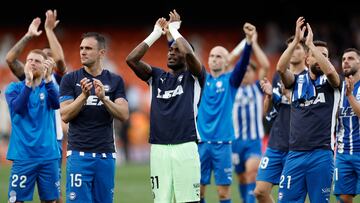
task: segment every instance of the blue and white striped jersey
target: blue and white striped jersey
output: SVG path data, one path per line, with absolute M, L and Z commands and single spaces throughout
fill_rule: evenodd
M 233 109 L 233 122 L 235 133 L 236 138 L 244 140 L 253 140 L 262 139 L 264 135 L 264 131 L 262 119 L 263 119 L 263 93 L 261 89 L 259 81 L 256 81 L 256 83 L 249 85 L 243 85 L 238 88 Z
M 338 119 L 336 131 L 337 143 L 337 153 L 353 154 L 353 152 L 360 152 L 360 124 L 359 117 L 355 113 L 348 100 L 345 94 L 346 90 L 345 82 L 343 82 L 341 90 L 340 107 L 338 113 Z M 357 101 L 360 101 L 360 81 L 358 81 L 354 86 L 353 94 Z

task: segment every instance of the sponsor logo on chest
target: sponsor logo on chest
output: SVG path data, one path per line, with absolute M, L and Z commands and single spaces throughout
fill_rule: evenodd
M 162 91 L 162 90 L 158 88 L 158 91 L 157 98 L 165 99 L 169 99 L 173 97 L 175 97 L 184 93 L 183 88 L 181 85 L 178 85 L 174 90 L 170 90 Z
M 87 99 L 85 105 L 90 106 L 99 106 L 103 105 L 103 102 L 95 95 L 90 95 Z M 104 96 L 109 99 L 110 97 L 108 96 Z
M 301 107 L 304 107 L 317 104 L 318 103 L 326 103 L 325 96 L 325 94 L 323 93 L 319 93 L 316 98 L 311 100 L 305 101 L 305 102 L 300 104 Z

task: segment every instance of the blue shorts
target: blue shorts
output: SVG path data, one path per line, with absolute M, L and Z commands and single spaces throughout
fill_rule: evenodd
M 334 187 L 334 194 L 337 195 L 345 194 L 352 195 L 360 194 L 360 153 L 355 151 L 352 155 L 348 154 L 343 154 L 337 153 L 336 156 L 335 164 L 334 181 L 335 182 Z
M 326 203 L 330 202 L 330 196 L 333 172 L 334 170 L 334 165 L 333 152 L 329 150 L 316 149 L 318 150 L 306 151 L 289 151 L 282 174 L 280 179 L 279 186 L 278 202 L 304 203 L 307 192 L 311 203 L 312 202 L 321 203 Z
M 58 159 L 52 160 L 32 161 L 17 160 L 13 161 L 13 165 L 12 165 L 9 183 L 9 191 L 8 195 L 9 199 L 9 202 L 22 201 L 32 201 L 36 181 L 38 190 L 40 200 L 45 201 L 55 200 L 59 198 L 60 194 L 60 186 L 58 174 Z
M 265 153 L 261 160 L 261 162 L 258 169 L 258 173 L 256 179 L 256 181 L 263 181 L 271 183 L 274 185 L 278 185 L 279 184 L 280 178 L 286 159 L 288 152 L 281 151 L 269 148 L 267 148 Z
M 212 143 L 202 142 L 198 144 L 198 149 L 200 157 L 201 167 L 201 178 L 200 182 L 202 185 L 206 185 L 210 184 L 212 170 L 214 171 L 215 183 L 217 185 L 230 185 L 232 182 L 232 171 L 231 148 L 231 143 Z
M 112 203 L 113 201 L 114 186 L 115 168 L 115 154 L 111 153 L 87 153 L 75 151 L 68 151 L 67 154 L 66 179 L 66 202 L 71 203 L 84 203 L 82 202 L 91 203 Z
M 259 140 L 248 140 L 236 139 L 233 143 L 232 148 L 233 158 L 233 162 L 235 166 L 235 172 L 238 174 L 245 172 L 245 164 L 248 159 L 253 158 L 258 158 L 260 159 L 262 154 L 261 147 L 261 141 Z

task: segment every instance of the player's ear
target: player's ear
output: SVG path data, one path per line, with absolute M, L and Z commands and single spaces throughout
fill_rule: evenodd
M 106 51 L 105 49 L 101 49 L 99 52 L 101 56 L 101 57 L 105 57 Z

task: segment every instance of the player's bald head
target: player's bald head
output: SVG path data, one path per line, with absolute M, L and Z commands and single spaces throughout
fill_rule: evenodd
M 228 65 L 228 57 L 229 53 L 227 49 L 221 46 L 215 46 L 215 47 L 211 49 L 209 56 L 208 62 L 210 70 L 211 70 L 212 74 L 218 74 L 226 70 L 226 68 Z
M 226 57 L 228 56 L 229 52 L 227 49 L 222 46 L 215 46 L 215 47 L 211 49 L 210 53 L 214 53 L 219 54 Z

